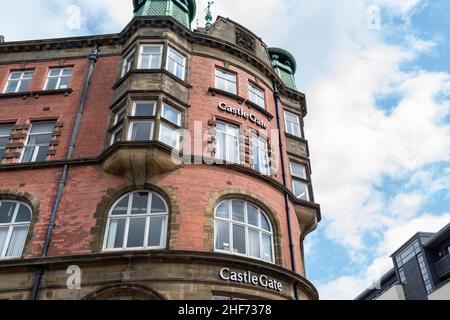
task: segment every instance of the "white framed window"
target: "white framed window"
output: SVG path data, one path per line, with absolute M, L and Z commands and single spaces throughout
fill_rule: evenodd
M 229 72 L 227 72 L 221 69 L 216 69 L 215 72 L 215 87 L 218 89 L 229 92 L 233 94 L 237 94 L 237 79 L 236 74 Z
M 293 187 L 292 185 L 294 195 L 299 199 L 307 201 L 310 201 L 309 186 L 307 179 L 306 167 L 300 163 L 291 162 L 290 164 L 292 180 Z
M 186 57 L 177 51 L 170 47 L 168 49 L 167 65 L 166 67 L 169 72 L 173 74 L 179 78 L 183 80 L 185 79 L 186 65 Z
M 112 145 L 123 140 L 123 126 L 120 126 L 113 132 L 111 138 L 110 145 Z
M 216 125 L 216 158 L 226 162 L 239 164 L 240 162 L 239 134 L 239 127 L 222 121 L 218 121 Z
M 168 212 L 168 207 L 166 202 L 161 196 L 154 192 L 148 191 L 137 191 L 128 194 L 122 197 L 114 204 L 109 212 L 104 241 L 103 247 L 104 251 L 135 249 L 162 249 L 166 247 Z
M 69 83 L 72 75 L 73 69 L 74 68 L 57 68 L 55 69 L 50 69 L 48 75 L 45 86 L 44 85 L 44 90 L 52 90 L 65 89 L 69 88 Z
M 144 120 L 131 120 L 129 125 L 128 136 L 127 141 L 148 141 L 153 140 L 154 132 L 154 119 L 146 119 Z M 132 109 L 132 117 L 154 117 L 156 114 L 156 101 L 134 101 Z
M 54 130 L 55 122 L 32 122 L 26 141 L 22 155 L 21 162 L 32 162 L 45 161 L 49 150 L 49 144 L 52 138 L 52 135 Z
M 287 111 L 284 111 L 285 121 L 286 132 L 294 136 L 301 138 L 303 138 L 301 130 L 301 125 L 300 118 L 298 115 L 291 113 Z
M 265 98 L 264 91 L 262 90 L 258 87 L 250 83 L 249 84 L 249 100 L 264 109 L 265 109 Z
M 161 115 L 162 119 L 166 120 L 168 122 L 161 122 L 159 140 L 164 143 L 175 149 L 179 149 L 180 145 L 180 132 L 179 128 L 181 125 L 181 117 L 182 113 L 178 110 L 172 107 L 166 103 L 163 103 Z
M 252 136 L 253 163 L 253 169 L 259 172 L 264 175 L 269 175 L 269 164 L 268 147 L 268 143 L 266 139 L 254 133 Z
M 0 163 L 6 152 L 6 146 L 8 145 L 11 133 L 12 133 L 13 125 L 14 124 L 0 124 Z
M 264 212 L 255 205 L 247 201 L 235 199 L 221 201 L 215 210 L 215 251 L 245 256 L 274 263 L 274 254 L 273 235 L 271 223 Z
M 16 72 L 11 72 L 8 79 L 5 87 L 3 93 L 12 93 L 23 92 L 27 91 L 33 75 L 33 71 L 14 71 Z
M 115 125 L 124 120 L 126 116 L 126 108 L 123 108 L 121 109 L 115 113 L 114 117 L 114 121 L 113 125 Z
M 5 200 L 0 200 L 0 259 L 20 258 L 22 256 L 23 250 L 28 233 L 32 217 L 32 212 L 29 206 L 21 202 Z
M 132 70 L 135 59 L 135 51 L 133 50 L 123 61 L 121 77 L 122 77 L 131 70 Z
M 140 45 L 140 51 L 138 63 L 138 69 L 160 69 L 162 62 L 162 57 L 163 45 Z

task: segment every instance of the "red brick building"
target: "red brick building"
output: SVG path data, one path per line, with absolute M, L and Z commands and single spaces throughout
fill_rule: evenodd
M 308 149 L 303 130 L 303 120 L 307 113 L 305 95 L 295 88 L 296 61 L 283 49 L 270 48 L 248 29 L 220 16 L 215 23 L 191 32 L 190 25 L 195 15 L 195 0 L 166 1 L 134 1 L 135 17 L 120 34 L 0 43 L 0 284 L 0 299 L 316 299 L 318 295 L 313 285 L 306 280 L 302 245 L 305 237 L 320 222 L 320 207 L 314 202 Z

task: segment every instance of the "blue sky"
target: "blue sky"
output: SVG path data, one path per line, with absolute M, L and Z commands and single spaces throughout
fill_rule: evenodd
M 217 0 L 212 13 L 234 19 L 255 32 L 270 46 L 278 46 L 291 52 L 298 59 L 297 83 L 307 96 L 309 111 L 306 121 L 306 135 L 310 143 L 316 201 L 322 205 L 323 220 L 317 231 L 306 239 L 307 276 L 318 288 L 323 299 L 352 299 L 392 266 L 389 256 L 396 248 L 418 231 L 436 231 L 450 221 L 450 18 L 450 2 L 445 0 L 287 0 L 282 2 L 275 0 Z M 25 0 L 12 2 L 0 0 L 0 31 L 9 41 L 54 37 L 119 32 L 131 18 L 131 0 L 72 0 Z M 370 28 L 372 17 L 371 5 L 380 10 L 380 28 Z M 199 25 L 205 24 L 201 9 L 206 7 L 206 0 L 197 1 Z M 80 24 L 72 20 L 75 13 L 81 17 Z

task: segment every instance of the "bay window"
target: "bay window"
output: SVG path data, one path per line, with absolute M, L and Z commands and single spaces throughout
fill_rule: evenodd
M 167 104 L 168 103 L 163 103 L 161 114 L 161 118 L 162 120 L 160 128 L 160 135 L 159 140 L 173 148 L 179 149 L 180 145 L 180 131 L 179 129 L 181 125 L 181 112 Z
M 166 67 L 168 71 L 179 78 L 183 80 L 185 79 L 186 63 L 186 57 L 170 47 L 168 49 L 167 65 Z
M 156 101 L 134 101 L 132 111 L 132 116 L 130 122 L 128 134 L 128 141 L 146 141 L 153 140 L 154 126 L 154 117 L 156 114 Z
M 132 51 L 123 61 L 121 76 L 122 77 L 131 70 L 132 70 L 135 59 L 135 51 Z
M 285 119 L 285 123 L 286 131 L 287 133 L 300 138 L 303 138 L 301 130 L 300 116 L 294 114 L 287 111 L 284 112 Z

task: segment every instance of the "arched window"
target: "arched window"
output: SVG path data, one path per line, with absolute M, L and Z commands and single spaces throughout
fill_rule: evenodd
M 166 203 L 162 197 L 155 193 L 150 191 L 138 191 L 126 195 L 119 199 L 113 206 L 109 213 L 104 242 L 104 250 L 146 249 L 161 249 L 166 247 L 168 208 Z
M 0 259 L 17 258 L 21 257 L 30 226 L 32 215 L 31 210 L 28 205 L 18 201 L 0 200 Z
M 260 208 L 247 201 L 234 199 L 222 201 L 216 208 L 215 213 L 215 250 L 221 252 L 225 252 L 233 254 L 246 256 L 274 263 L 273 236 L 272 227 L 265 213 Z

